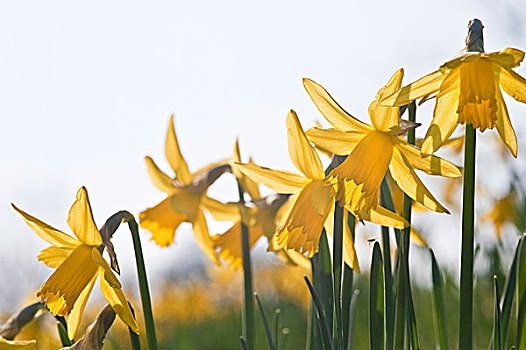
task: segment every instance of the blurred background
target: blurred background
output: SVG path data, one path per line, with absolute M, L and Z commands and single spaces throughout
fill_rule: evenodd
M 37 253 L 46 246 L 10 207 L 11 202 L 50 225 L 70 233 L 65 221 L 79 186 L 87 186 L 97 225 L 101 226 L 110 215 L 124 208 L 137 216 L 139 212 L 158 203 L 165 196 L 149 182 L 143 156 L 150 155 L 164 171 L 170 170 L 164 156 L 164 141 L 170 115 L 174 113 L 176 130 L 182 152 L 192 170 L 230 156 L 237 136 L 245 161 L 250 154 L 258 165 L 295 171 L 287 153 L 285 117 L 290 108 L 296 110 L 305 130 L 318 121 L 328 126 L 302 87 L 301 78 L 308 77 L 323 85 L 344 108 L 359 119 L 368 122 L 367 107 L 390 76 L 399 68 L 404 66 L 406 84 L 434 70 L 463 48 L 468 19 L 482 19 L 487 53 L 509 47 L 526 49 L 526 15 L 520 0 L 478 1 L 423 3 L 418 1 L 390 2 L 360 2 L 268 1 L 256 4 L 243 1 L 152 2 L 120 1 L 107 2 L 29 1 L 0 1 L 0 114 L 3 122 L 0 131 L 1 162 L 0 169 L 0 313 L 7 314 L 35 298 L 35 293 L 52 271 L 36 260 Z M 217 324 L 235 324 L 225 338 L 237 346 L 240 324 L 241 273 L 213 267 L 196 246 L 190 224 L 182 224 L 176 235 L 176 244 L 162 249 L 149 241 L 150 234 L 142 229 L 143 246 L 154 300 L 173 298 L 187 305 L 216 305 L 199 316 L 177 314 L 183 324 L 199 324 L 213 332 Z M 495 140 L 496 131 L 490 131 L 478 138 L 477 239 L 483 253 L 475 267 L 485 272 L 492 266 L 491 253 L 498 247 L 504 267 L 511 258 L 508 248 L 516 242 L 518 228 L 506 222 L 498 239 L 494 220 L 483 220 L 510 191 L 513 175 L 525 170 L 526 107 L 505 97 L 519 143 L 519 153 L 516 161 Z M 413 224 L 436 253 L 438 262 L 456 284 L 459 256 L 459 186 L 422 175 L 423 180 L 453 213 L 449 215 L 416 213 Z M 268 274 L 273 283 L 255 282 L 270 308 L 281 307 L 292 331 L 304 332 L 304 313 L 308 305 L 301 271 L 284 269 L 276 257 L 265 252 L 267 242 L 259 242 L 253 254 L 256 268 Z M 116 233 L 114 242 L 120 262 L 125 289 L 132 297 L 137 285 L 131 240 L 124 228 Z M 367 241 L 379 236 L 379 228 L 371 224 L 359 225 L 356 241 L 361 266 L 366 270 L 372 246 Z M 430 282 L 427 249 L 412 249 L 414 282 L 424 291 Z M 209 191 L 210 196 L 222 201 L 235 201 L 237 192 L 232 175 L 224 175 Z M 416 133 L 422 138 L 431 120 L 433 101 L 418 108 L 417 119 L 424 124 Z M 158 304 L 153 311 L 160 320 L 161 335 L 169 311 Z M 210 234 L 221 233 L 230 225 L 209 220 Z M 203 286 L 220 286 L 210 295 L 193 296 Z M 461 156 L 445 149 L 442 155 L 462 165 Z M 164 332 L 179 337 L 192 332 Z M 526 76 L 526 68 L 519 67 L 516 72 Z M 294 277 L 280 279 L 275 275 L 286 274 Z M 95 293 L 92 302 L 101 301 Z

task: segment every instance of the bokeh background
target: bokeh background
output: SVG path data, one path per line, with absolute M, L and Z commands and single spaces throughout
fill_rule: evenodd
M 164 171 L 170 169 L 164 157 L 164 140 L 170 114 L 174 114 L 179 143 L 191 170 L 231 155 L 235 139 L 239 138 L 243 157 L 252 156 L 257 164 L 279 169 L 294 170 L 287 153 L 285 115 L 293 107 L 306 129 L 318 122 L 327 125 L 302 87 L 301 78 L 308 77 L 323 85 L 345 109 L 361 120 L 368 121 L 367 107 L 396 68 L 404 67 L 406 84 L 432 71 L 463 48 L 467 22 L 476 16 L 484 22 L 486 52 L 499 51 L 507 47 L 526 48 L 526 13 L 521 0 L 428 2 L 270 1 L 261 2 L 231 1 L 101 1 L 81 2 L 59 1 L 0 1 L 0 146 L 2 158 L 0 164 L 0 312 L 9 313 L 31 298 L 52 270 L 37 261 L 36 256 L 45 245 L 10 207 L 11 202 L 53 226 L 68 231 L 66 217 L 79 186 L 87 186 L 96 221 L 99 226 L 113 213 L 124 208 L 135 214 L 159 202 L 164 196 L 149 181 L 143 157 L 150 154 Z M 175 245 L 162 249 L 149 242 L 149 232 L 141 231 L 154 299 L 161 298 L 166 281 L 180 282 L 222 272 L 210 266 L 196 246 L 190 224 L 183 224 L 177 232 Z M 452 215 L 419 215 L 413 220 L 435 252 L 439 263 L 456 277 L 459 257 L 458 208 L 452 208 Z M 479 138 L 478 186 L 495 198 L 508 191 L 509 173 L 504 166 L 512 157 L 497 147 L 491 131 Z M 137 289 L 131 240 L 124 228 L 114 240 L 126 288 Z M 518 172 L 525 170 L 526 106 L 509 102 L 508 109 L 519 140 L 519 158 L 512 163 Z M 379 236 L 378 228 L 369 224 L 360 227 L 356 238 L 360 263 L 367 267 L 371 247 L 366 240 Z M 212 187 L 209 195 L 223 201 L 236 200 L 234 179 L 225 176 Z M 422 263 L 412 265 L 416 282 L 425 286 L 429 281 L 426 256 L 415 250 L 412 259 Z M 277 267 L 280 261 L 266 253 L 264 241 L 254 251 L 255 267 Z M 425 125 L 416 132 L 422 137 L 431 118 L 433 102 L 419 108 L 417 118 Z M 478 242 L 495 241 L 491 227 L 478 226 Z M 442 182 L 423 176 L 424 181 L 443 199 Z M 221 233 L 228 225 L 209 221 L 210 233 Z M 476 207 L 481 214 L 490 204 L 482 200 Z M 522 66 L 515 71 L 526 76 L 526 69 Z

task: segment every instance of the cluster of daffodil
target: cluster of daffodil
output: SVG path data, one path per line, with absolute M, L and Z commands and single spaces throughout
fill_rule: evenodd
M 403 68 L 396 71 L 379 91 L 368 109 L 370 125 L 356 118 L 341 107 L 320 84 L 305 78 L 302 83 L 313 102 L 332 128 L 313 127 L 305 131 L 293 109 L 285 116 L 290 160 L 301 174 L 259 166 L 252 162 L 242 163 L 237 141 L 233 157 L 211 164 L 192 173 L 182 155 L 171 118 L 166 139 L 165 154 L 174 176 L 163 173 L 150 157 L 146 157 L 147 170 L 153 184 L 167 195 L 164 200 L 139 214 L 140 226 L 151 233 L 151 239 L 162 248 L 173 244 L 176 231 L 183 222 L 191 223 L 197 244 L 215 265 L 227 264 L 244 272 L 245 298 L 243 346 L 253 350 L 255 333 L 254 304 L 249 250 L 263 235 L 268 241 L 268 249 L 291 264 L 312 268 L 313 285 L 306 276 L 312 296 L 316 319 L 311 343 L 314 348 L 343 349 L 352 341 L 346 318 L 352 298 L 352 273 L 360 271 L 354 243 L 354 225 L 358 220 L 382 225 L 383 257 L 378 242 L 374 245 L 371 269 L 371 349 L 400 349 L 406 341 L 413 348 L 419 348 L 411 296 L 408 261 L 409 236 L 425 244 L 411 225 L 411 210 L 429 210 L 440 213 L 449 213 L 422 182 L 417 172 L 450 178 L 462 178 L 461 168 L 433 154 L 444 145 L 459 151 L 465 146 L 461 279 L 460 349 L 472 349 L 474 172 L 475 160 L 475 130 L 496 129 L 511 154 L 517 157 L 517 141 L 500 88 L 517 101 L 526 103 L 526 80 L 513 71 L 524 58 L 524 52 L 510 48 L 494 53 L 484 53 L 481 21 L 470 21 L 466 49 L 432 73 L 402 88 Z M 67 222 L 75 237 L 55 229 L 12 205 L 37 235 L 51 244 L 37 258 L 55 271 L 36 293 L 49 312 L 66 321 L 61 326 L 67 341 L 74 340 L 87 301 L 98 276 L 102 293 L 110 308 L 100 318 L 106 333 L 116 314 L 134 333 L 139 333 L 139 328 L 116 274 L 119 269 L 110 239 L 121 221 L 129 223 L 135 246 L 149 350 L 157 348 L 143 258 L 133 216 L 126 212 L 118 213 L 99 231 L 94 221 L 86 189 L 82 186 L 69 213 Z M 206 195 L 210 186 L 225 173 L 233 173 L 238 183 L 239 202 L 224 203 Z M 423 140 L 415 140 L 414 129 L 421 124 L 415 122 L 416 100 L 421 98 L 423 102 L 436 98 L 432 121 Z M 506 206 L 511 198 L 511 193 L 490 215 L 496 223 L 517 219 L 517 214 Z M 211 235 L 205 217 L 206 211 L 216 220 L 233 222 L 232 227 L 222 234 Z M 389 227 L 395 230 L 398 252 L 394 273 L 391 267 Z M 327 284 L 325 264 L 330 257 L 326 235 L 333 236 L 332 269 Z M 495 344 L 501 341 L 500 317 L 504 317 L 504 307 L 497 296 L 499 324 L 493 336 Z M 0 350 L 4 344 L 19 347 L 33 346 L 34 342 L 17 342 L 0 337 Z M 332 164 L 324 170 L 317 149 L 332 156 Z M 449 138 L 460 123 L 466 126 L 466 137 Z M 276 192 L 263 197 L 260 192 L 259 183 Z M 518 336 L 517 348 L 526 346 L 526 336 Z M 401 118 L 408 104 L 410 117 L 408 121 Z M 111 266 L 102 256 L 105 249 L 111 257 Z M 277 341 L 269 335 L 269 348 L 274 349 Z M 441 338 L 440 346 L 445 349 L 447 342 Z M 521 323 L 518 331 L 526 330 L 526 325 Z M 250 196 L 250 202 L 245 202 L 245 192 Z

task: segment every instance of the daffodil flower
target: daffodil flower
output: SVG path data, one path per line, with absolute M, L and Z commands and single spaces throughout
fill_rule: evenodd
M 23 341 L 17 340 L 7 340 L 0 336 L 0 350 L 31 350 L 36 349 L 36 341 L 34 340 Z
M 41 251 L 38 257 L 40 261 L 56 270 L 42 286 L 37 293 L 41 300 L 54 315 L 63 316 L 67 319 L 68 335 L 73 340 L 79 325 L 84 308 L 98 276 L 100 276 L 100 286 L 102 294 L 124 323 L 137 333 L 139 329 L 121 289 L 121 284 L 101 254 L 103 250 L 102 239 L 94 221 L 86 188 L 81 186 L 77 194 L 76 200 L 70 209 L 67 222 L 75 237 L 73 237 L 50 226 L 21 210 L 12 204 L 13 208 L 18 212 L 39 237 L 53 245 Z
M 302 128 L 295 112 L 291 110 L 287 116 L 286 121 L 288 133 L 288 148 L 290 157 L 295 166 L 304 176 L 298 175 L 288 171 L 274 170 L 252 164 L 242 164 L 234 163 L 233 169 L 238 169 L 256 182 L 264 185 L 281 194 L 292 194 L 290 208 L 285 217 L 276 229 L 274 249 L 292 249 L 304 253 L 308 253 L 311 258 L 318 250 L 319 239 L 325 222 L 334 204 L 336 179 L 325 177 L 321 162 L 314 148 L 310 144 Z
M 165 146 L 166 157 L 175 174 L 175 178 L 172 178 L 160 170 L 150 157 L 146 157 L 147 170 L 153 184 L 160 190 L 167 194 L 167 198 L 155 206 L 147 209 L 139 214 L 140 225 L 152 233 L 151 239 L 161 247 L 165 247 L 173 243 L 176 230 L 183 221 L 192 223 L 194 235 L 199 246 L 210 260 L 216 264 L 220 264 L 213 242 L 209 233 L 203 210 L 207 209 L 217 216 L 225 216 L 225 220 L 239 216 L 237 205 L 228 206 L 206 196 L 207 188 L 224 173 L 230 171 L 230 165 L 225 161 L 211 164 L 193 173 L 190 172 L 188 166 L 181 153 L 174 129 L 172 116 L 170 120 Z
M 325 130 L 314 128 L 307 131 L 307 135 L 313 143 L 338 155 L 347 155 L 345 161 L 328 175 L 338 179 L 337 201 L 359 219 L 397 228 L 403 228 L 408 224 L 400 216 L 385 209 L 379 205 L 380 185 L 388 170 L 400 188 L 409 196 L 429 209 L 439 212 L 449 212 L 433 196 L 416 174 L 415 169 L 421 170 L 428 174 L 455 177 L 461 176 L 459 169 L 449 162 L 437 157 L 424 158 L 419 149 L 403 140 L 400 135 L 404 131 L 401 126 L 398 107 L 381 107 L 378 101 L 400 88 L 404 70 L 400 69 L 391 77 L 386 86 L 379 91 L 377 97 L 369 107 L 369 114 L 372 126 L 359 121 L 340 107 L 322 86 L 308 79 L 304 79 L 304 86 L 321 113 L 336 129 Z
M 500 88 L 519 102 L 526 103 L 526 80 L 512 70 L 522 62 L 525 52 L 512 48 L 508 48 L 500 52 L 487 53 L 475 52 L 463 52 L 460 56 L 449 61 L 442 65 L 440 69 L 390 94 L 385 94 L 380 104 L 387 106 L 401 106 L 421 97 L 436 96 L 437 99 L 431 125 L 426 134 L 422 149 L 424 155 L 432 154 L 441 147 L 454 131 L 458 124 L 470 124 L 481 131 L 496 128 L 502 140 L 514 157 L 517 157 L 517 141 Z

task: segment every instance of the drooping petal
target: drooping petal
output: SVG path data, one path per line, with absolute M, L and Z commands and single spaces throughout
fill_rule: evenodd
M 526 79 L 521 76 L 510 69 L 501 68 L 499 72 L 498 82 L 499 84 L 505 92 L 519 102 L 526 103 Z
M 410 234 L 410 238 L 411 242 L 424 247 L 428 247 L 428 245 L 427 243 L 421 235 L 412 227 L 411 226 Z
M 236 221 L 240 219 L 240 211 L 238 203 L 223 203 L 221 202 L 206 196 L 202 196 L 201 202 L 204 206 L 210 213 L 215 220 L 222 221 Z
M 402 80 L 404 73 L 403 69 L 399 69 L 390 79 L 386 85 L 381 89 L 379 90 L 376 98 L 370 105 L 368 110 L 370 119 L 372 124 L 376 130 L 390 133 L 394 135 L 400 133 L 399 108 L 395 107 L 385 107 L 380 105 L 380 101 L 385 97 L 389 96 L 400 89 Z
M 100 283 L 101 293 L 105 299 L 110 305 L 114 310 L 120 319 L 134 332 L 138 334 L 139 332 L 139 328 L 131 311 L 124 295 L 120 288 L 114 288 L 108 283 L 106 279 L 102 277 L 104 273 L 100 267 L 99 272 L 100 276 L 101 274 Z
M 97 272 L 99 265 L 92 260 L 92 247 L 87 245 L 82 244 L 77 247 L 64 261 L 41 287 L 37 294 L 44 303 L 49 298 L 53 305 L 46 303 L 49 309 L 54 315 L 65 316 L 69 314 L 73 308 L 75 303 L 82 292 L 86 287 Z
M 341 131 L 337 129 L 320 129 L 315 127 L 307 130 L 306 134 L 309 140 L 319 147 L 327 150 L 334 154 L 341 155 L 349 155 L 359 142 L 367 135 L 366 133 L 349 131 Z
M 437 70 L 404 87 L 392 94 L 386 97 L 380 101 L 380 105 L 385 106 L 402 106 L 408 104 L 412 101 L 424 96 L 434 93 L 439 90 L 442 83 L 446 76 L 446 75 L 439 70 Z
M 54 246 L 65 248 L 74 248 L 82 243 L 74 238 L 50 226 L 30 215 L 26 213 L 17 207 L 13 204 L 11 204 L 14 209 L 22 216 L 24 220 L 33 230 L 38 236 Z
M 38 260 L 42 262 L 48 266 L 52 268 L 58 268 L 67 257 L 73 252 L 74 248 L 69 248 L 62 247 L 52 246 L 45 249 L 43 249 L 37 257 Z
M 254 180 L 255 182 L 260 183 L 279 193 L 286 194 L 291 194 L 297 192 L 307 185 L 311 180 L 299 175 L 287 171 L 273 170 L 265 167 L 261 167 L 254 164 L 243 164 L 235 163 L 232 168 L 237 168 L 240 170 L 246 175 Z
M 296 168 L 308 178 L 313 179 L 324 179 L 324 173 L 321 162 L 318 155 L 315 150 L 310 144 L 302 128 L 298 118 L 295 112 L 292 109 L 288 114 L 286 120 L 288 140 L 288 147 L 289 155 Z
M 91 259 L 99 265 L 99 272 L 104 272 L 100 276 L 106 280 L 110 285 L 111 287 L 116 288 L 123 288 L 120 282 L 113 272 L 110 266 L 102 256 L 100 252 L 95 248 L 92 249 L 92 254 Z
M 525 55 L 523 51 L 517 49 L 511 48 L 507 48 L 501 52 L 497 52 L 486 54 L 486 57 L 492 62 L 509 69 L 513 68 L 518 67 L 523 60 Z
M 193 222 L 192 221 L 194 235 L 198 244 L 208 258 L 214 263 L 219 266 L 220 262 L 216 252 L 215 251 L 214 240 L 213 242 L 212 238 L 209 233 L 207 223 L 204 215 L 202 211 L 199 211 L 197 216 Z
M 222 234 L 217 234 L 212 237 L 215 246 L 219 251 L 219 256 L 228 263 L 231 268 L 235 270 L 242 268 L 242 247 L 241 224 L 238 220 L 229 230 Z M 262 235 L 262 230 L 257 226 L 252 226 L 248 228 L 249 236 L 249 247 L 252 248 Z
M 322 86 L 309 79 L 304 78 L 303 81 L 304 86 L 311 98 L 319 110 L 330 123 L 337 128 L 343 131 L 350 131 L 367 132 L 373 130 L 370 126 L 362 122 L 355 118 L 343 109 L 330 95 Z
M 77 331 L 80 324 L 82 315 L 96 280 L 98 274 L 95 274 L 91 280 L 81 293 L 76 301 L 70 314 L 66 316 L 67 326 L 68 335 L 69 339 L 74 340 Z
M 421 151 L 416 147 L 398 138 L 395 146 L 404 156 L 410 166 L 431 175 L 438 175 L 453 178 L 461 177 L 462 175 L 458 167 L 454 165 L 450 162 L 439 157 L 431 155 L 427 157 L 423 157 Z
M 252 199 L 259 199 L 261 196 L 258 184 L 251 179 L 246 176 L 240 171 L 236 168 L 232 168 L 232 171 L 236 177 L 243 189 L 245 191 L 249 194 Z M 241 159 L 238 139 L 236 139 L 232 161 L 234 163 L 241 163 Z M 248 163 L 253 163 L 252 159 L 250 158 Z
M 497 106 L 498 104 L 496 127 L 499 134 L 502 140 L 512 154 L 516 158 L 517 156 L 517 140 L 516 135 L 510 121 L 507 108 L 500 89 L 497 88 Z
M 1 337 L 0 338 L 0 350 L 32 350 L 36 349 L 36 341 L 34 340 L 20 341 L 22 340 L 8 340 Z
M 421 151 L 424 156 L 430 155 L 439 149 L 442 145 L 451 135 L 457 126 L 459 118 L 457 111 L 459 96 L 459 90 L 455 90 L 443 95 L 439 94 L 434 110 L 433 119 L 424 139 Z
M 360 273 L 359 263 L 355 248 L 354 239 L 351 233 L 348 223 L 348 218 L 349 212 L 346 210 L 344 210 L 343 227 L 343 258 L 346 264 L 354 270 L 355 272 Z
M 156 187 L 160 190 L 170 195 L 174 190 L 174 186 L 171 178 L 159 169 L 151 157 L 147 156 L 145 158 L 148 173 L 153 184 Z
M 181 223 L 188 220 L 187 215 L 183 213 L 179 213 L 174 210 L 171 205 L 171 198 L 168 197 L 157 205 L 155 207 L 149 208 L 139 214 L 140 226 L 152 233 L 151 239 L 157 244 L 162 247 L 166 247 L 174 242 L 175 231 Z
M 84 186 L 79 189 L 76 198 L 76 200 L 70 209 L 67 222 L 73 232 L 80 241 L 87 245 L 98 246 L 102 244 L 102 239 L 94 221 L 92 212 L 86 188 Z
M 392 227 L 398 229 L 402 229 L 410 225 L 407 221 L 400 216 L 380 206 L 376 206 L 376 207 L 367 211 L 359 212 L 357 214 L 358 219 L 368 221 L 380 225 L 388 227 Z
M 176 179 L 183 184 L 188 184 L 191 182 L 192 176 L 188 168 L 188 166 L 181 153 L 178 143 L 174 127 L 173 120 L 173 114 L 170 118 L 170 120 L 165 143 L 165 154 L 168 161 L 171 167 L 176 175 Z
M 407 195 L 427 208 L 434 211 L 444 213 L 449 213 L 447 209 L 440 204 L 423 184 L 405 158 L 396 148 L 393 153 L 393 157 L 389 167 L 391 174 L 398 185 Z

